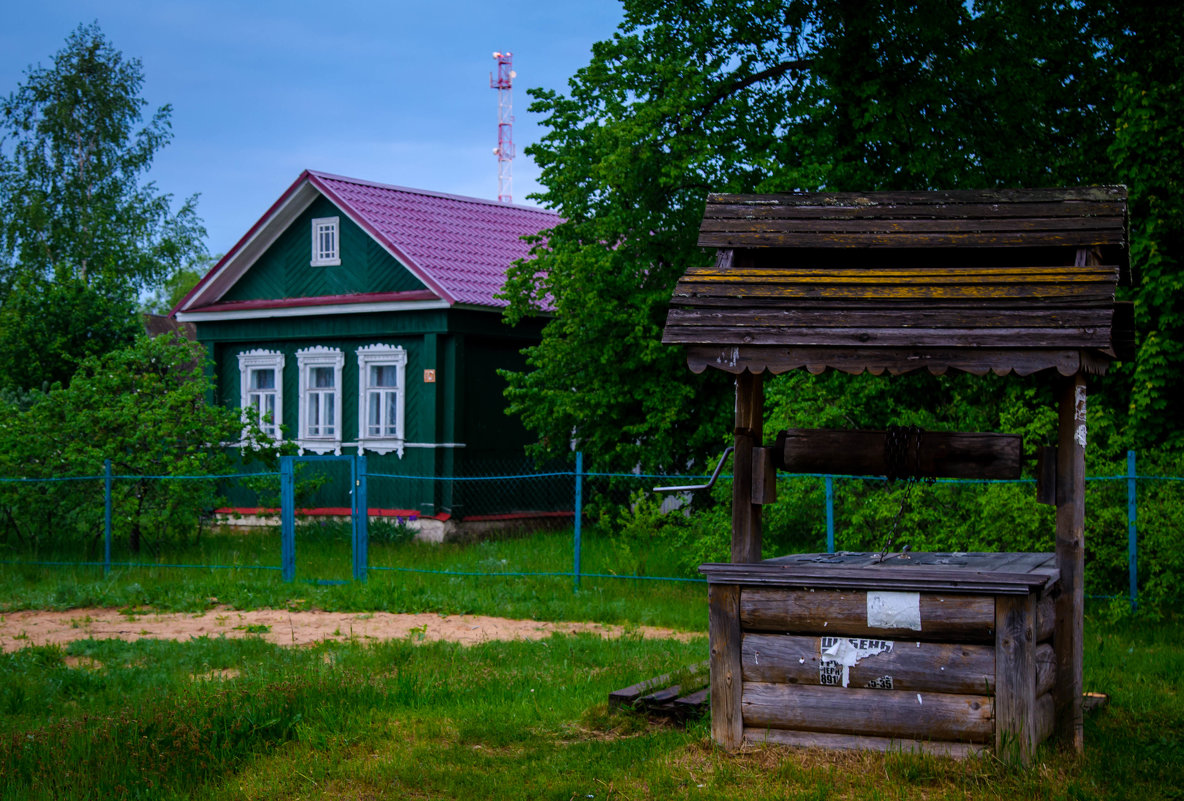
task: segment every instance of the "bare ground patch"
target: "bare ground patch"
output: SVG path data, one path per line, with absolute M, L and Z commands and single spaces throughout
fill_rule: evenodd
M 183 641 L 199 637 L 237 638 L 255 636 L 279 645 L 300 646 L 326 641 L 377 641 L 408 638 L 418 641 L 447 641 L 470 645 L 493 640 L 542 639 L 557 633 L 593 633 L 607 638 L 631 634 L 649 638 L 689 639 L 696 634 L 652 627 L 626 627 L 594 623 L 525 621 L 478 615 L 402 614 L 379 612 L 354 613 L 269 609 L 238 611 L 220 606 L 201 613 L 159 613 L 151 611 L 95 608 L 60 611 L 23 610 L 0 614 L 0 650 L 8 652 L 35 645 L 64 644 L 83 639 L 117 639 L 130 641 L 145 638 L 168 639 Z

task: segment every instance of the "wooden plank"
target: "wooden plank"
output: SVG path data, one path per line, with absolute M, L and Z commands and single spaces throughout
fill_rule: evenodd
M 989 645 L 952 644 L 866 638 L 843 638 L 848 646 L 841 654 L 835 647 L 835 637 L 770 634 L 744 634 L 742 640 L 742 667 L 744 680 L 819 686 L 838 680 L 842 686 L 843 672 L 834 656 L 855 662 L 846 669 L 847 687 L 988 695 L 995 691 L 995 650 Z M 827 658 L 826 651 L 835 651 L 835 655 Z
M 1004 434 L 956 432 L 922 432 L 918 438 L 909 437 L 904 444 L 907 453 L 903 464 L 916 467 L 918 477 L 980 478 L 985 479 L 1015 479 L 1021 476 L 1023 456 L 1021 436 Z M 887 463 L 887 432 L 834 429 L 791 429 L 778 433 L 776 449 L 779 456 L 778 469 L 793 473 L 819 473 L 849 475 L 886 475 L 892 466 Z
M 811 233 L 822 235 L 851 233 L 908 235 L 945 233 L 954 234 L 1024 233 L 1060 232 L 1070 236 L 1080 232 L 1103 232 L 1115 237 L 1122 233 L 1124 219 L 1120 213 L 1106 216 L 1016 216 L 997 218 L 978 217 L 938 218 L 934 216 L 869 214 L 840 218 L 823 216 L 809 217 L 793 216 L 713 214 L 714 208 L 703 217 L 699 236 L 711 233 L 768 233 L 772 232 Z
M 766 371 L 777 374 L 804 367 L 815 374 L 834 369 L 852 374 L 871 373 L 905 374 L 924 369 L 939 375 L 951 370 L 983 375 L 992 372 L 1002 376 L 1013 372 L 1021 376 L 1052 369 L 1063 375 L 1075 373 L 1082 367 L 1082 352 L 1078 349 L 1044 349 L 862 348 L 688 345 L 686 349 L 688 365 L 696 374 L 710 367 L 735 374 L 745 371 Z
M 1022 764 L 1029 763 L 1038 739 L 1035 726 L 1036 644 L 1035 635 L 1036 600 L 1034 595 L 996 597 L 996 625 L 995 752 L 1000 758 Z
M 1110 328 L 1114 315 L 1112 308 L 1051 308 L 1043 306 L 1036 308 L 988 308 L 961 306 L 949 306 L 936 309 L 929 304 L 906 309 L 880 304 L 855 307 L 844 304 L 832 307 L 806 306 L 771 308 L 756 307 L 740 308 L 707 306 L 673 307 L 668 312 L 666 326 L 682 328 L 700 327 L 733 328 L 747 326 L 825 329 L 830 328 L 913 328 L 926 329 L 995 328 Z
M 866 735 L 883 737 L 987 743 L 994 734 L 993 701 L 989 696 L 936 693 L 925 693 L 801 686 L 746 681 L 743 689 L 742 706 L 745 729 L 780 729 Z
M 745 299 L 760 298 L 774 299 L 783 304 L 804 301 L 850 301 L 873 299 L 889 302 L 934 302 L 947 303 L 966 302 L 999 303 L 1019 300 L 1114 304 L 1116 281 L 1085 281 L 1073 283 L 1053 281 L 973 283 L 929 282 L 919 279 L 914 281 L 890 280 L 879 282 L 853 280 L 829 283 L 818 281 L 782 282 L 764 281 L 698 283 L 681 279 L 673 290 L 671 303 L 675 305 L 703 298 L 717 297 Z
M 919 592 L 917 600 L 920 631 L 905 626 L 889 627 L 869 624 L 868 591 L 815 591 L 780 588 L 745 587 L 741 593 L 739 611 L 741 624 L 745 631 L 785 632 L 808 634 L 935 642 L 994 643 L 995 607 L 993 598 L 986 595 L 943 595 Z M 871 577 L 864 571 L 865 580 Z
M 1035 696 L 1039 697 L 1052 691 L 1055 685 L 1056 673 L 1056 660 L 1055 651 L 1049 643 L 1040 643 L 1035 650 L 1035 663 L 1036 667 L 1035 686 Z
M 1046 592 L 1038 599 L 1036 616 L 1037 620 L 1037 641 L 1042 643 L 1051 641 L 1054 633 L 1056 618 L 1054 601 L 1051 593 Z
M 1085 214 L 1096 204 L 1118 203 L 1125 207 L 1128 192 L 1124 186 L 1093 186 L 1025 189 L 958 190 L 906 190 L 863 193 L 848 192 L 773 193 L 767 194 L 737 193 L 709 193 L 706 203 L 708 210 L 729 206 L 756 210 L 761 208 L 790 210 L 797 208 L 837 214 L 849 209 L 861 214 L 876 213 L 877 209 L 890 210 L 907 208 L 914 213 L 921 213 L 930 208 L 935 215 L 977 214 L 981 216 L 1031 213 L 1029 206 L 1054 208 L 1061 207 Z
M 763 419 L 763 375 L 743 372 L 736 378 L 736 391 L 733 472 L 733 494 L 731 560 L 736 563 L 760 562 L 762 542 L 762 506 L 752 502 L 753 485 L 752 464 L 754 448 L 762 445 Z
M 701 716 L 708 706 L 709 690 L 706 688 L 678 698 L 673 703 L 676 715 L 681 719 Z
M 755 323 L 741 327 L 680 326 L 668 324 L 663 333 L 663 342 L 667 344 L 689 344 L 759 346 L 810 346 L 841 347 L 852 346 L 913 347 L 954 347 L 983 348 L 1033 346 L 1040 347 L 1091 348 L 1108 349 L 1112 343 L 1110 327 L 1053 328 L 1043 327 L 1022 328 L 1012 327 L 975 328 L 867 327 L 837 328 L 790 327 L 762 325 Z
M 736 750 L 741 746 L 743 727 L 741 701 L 742 695 L 741 642 L 739 611 L 740 588 L 735 585 L 709 585 L 710 694 L 712 709 L 711 727 L 713 739 L 726 750 Z
M 699 247 L 745 248 L 749 247 L 870 248 L 880 247 L 913 248 L 1000 247 L 1085 247 L 1123 244 L 1121 233 L 1110 229 L 1088 229 L 1080 231 L 1043 231 L 963 233 L 920 233 L 894 234 L 861 232 L 816 234 L 812 233 L 762 232 L 752 233 L 702 231 L 697 242 Z
M 776 503 L 777 494 L 776 485 L 775 448 L 757 447 L 753 449 L 752 466 L 752 486 L 751 503 L 761 505 Z
M 1053 735 L 1055 728 L 1055 705 L 1053 696 L 1049 692 L 1038 696 L 1036 703 L 1034 728 L 1036 732 L 1037 743 L 1043 742 Z
M 1057 679 L 1054 699 L 1056 706 L 1056 732 L 1061 743 L 1079 753 L 1083 750 L 1083 717 L 1081 703 L 1083 684 L 1084 523 L 1085 461 L 1087 388 L 1084 374 L 1078 374 L 1061 381 L 1059 389 L 1058 416 L 1058 447 L 1056 507 L 1056 551 L 1061 595 L 1057 598 L 1054 643 L 1057 655 Z
M 945 594 L 952 598 L 978 595 L 1023 594 L 1042 590 L 1056 578 L 1044 570 L 1027 573 L 994 573 L 971 570 L 952 571 L 918 565 L 900 558 L 889 558 L 881 565 L 867 568 L 857 567 L 819 568 L 799 565 L 707 563 L 700 566 L 700 571 L 713 583 L 739 584 L 747 587 L 783 592 L 785 588 L 863 592 L 869 589 L 895 591 Z M 785 628 L 777 625 L 774 630 Z
M 1036 283 L 1063 284 L 1090 283 L 1112 283 L 1118 279 L 1118 266 L 966 266 L 944 267 L 932 266 L 920 267 L 876 266 L 872 263 L 858 266 L 774 267 L 701 267 L 689 269 L 680 280 L 688 285 L 701 284 L 765 283 L 780 284 L 802 283 L 855 284 L 883 284 L 925 282 L 950 284 L 1013 283 L 1029 284 Z
M 674 682 L 675 674 L 664 674 L 659 676 L 642 681 L 625 688 L 610 692 L 609 697 L 609 708 L 631 706 L 648 693 L 670 686 Z M 690 666 L 689 671 L 692 675 L 698 675 L 706 672 L 709 668 L 708 661 Z
M 793 731 L 774 729 L 745 728 L 743 735 L 745 745 L 780 745 L 803 748 L 817 748 L 829 750 L 863 750 L 885 752 L 921 753 L 956 758 L 964 758 L 981 754 L 988 750 L 986 745 L 956 742 L 945 742 L 904 738 L 890 738 L 816 732 Z

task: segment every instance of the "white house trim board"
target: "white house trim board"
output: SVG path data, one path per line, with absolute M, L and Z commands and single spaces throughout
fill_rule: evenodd
M 331 453 L 341 456 L 342 436 L 342 374 L 344 362 L 344 354 L 341 350 L 322 347 L 310 347 L 297 351 L 298 370 L 300 435 L 298 442 L 300 449 L 320 454 Z M 316 381 L 317 371 L 331 371 L 331 386 L 326 387 Z M 325 377 L 325 373 L 319 373 L 320 377 Z M 319 423 L 314 426 L 314 419 Z
M 449 302 L 442 300 L 369 303 L 292 307 L 266 309 L 177 312 L 176 319 L 180 322 L 195 322 L 242 320 L 313 316 L 332 314 L 356 314 L 446 309 L 450 308 Z
M 240 377 L 240 408 L 245 417 L 253 406 L 258 409 L 260 426 L 277 441 L 282 440 L 283 409 L 283 371 L 285 358 L 282 352 L 257 349 L 238 354 Z M 272 420 L 266 423 L 263 419 L 269 412 Z M 271 372 L 270 381 L 266 380 L 267 372 Z
M 395 452 L 402 458 L 404 450 L 407 351 L 403 347 L 386 344 L 374 344 L 357 349 L 358 369 L 358 453 L 368 450 L 380 454 Z M 372 367 L 376 372 L 372 376 Z
M 199 285 L 178 311 L 177 318 L 187 309 L 217 302 L 313 202 L 321 193 L 306 180 L 281 203 L 281 205 L 264 216 L 249 235 L 235 247 L 209 277 Z

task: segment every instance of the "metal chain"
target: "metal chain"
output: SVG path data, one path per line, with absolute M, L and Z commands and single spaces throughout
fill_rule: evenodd
M 887 431 L 885 437 L 885 446 L 886 478 L 890 484 L 902 478 L 906 481 L 904 494 L 885 543 L 876 560 L 877 564 L 882 562 L 895 543 L 896 533 L 909 502 L 914 485 L 919 479 L 922 430 L 916 426 L 901 427 L 892 425 Z M 930 483 L 933 479 L 928 479 L 926 483 Z

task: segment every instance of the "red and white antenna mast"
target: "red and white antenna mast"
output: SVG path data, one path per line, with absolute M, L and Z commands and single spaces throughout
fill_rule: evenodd
M 490 87 L 498 90 L 498 146 L 492 151 L 498 157 L 498 201 L 505 203 L 512 203 L 512 160 L 515 154 L 515 149 L 512 137 L 513 116 L 512 111 L 512 80 L 516 75 L 512 68 L 512 52 L 493 52 L 497 67 L 496 78 L 490 73 Z

